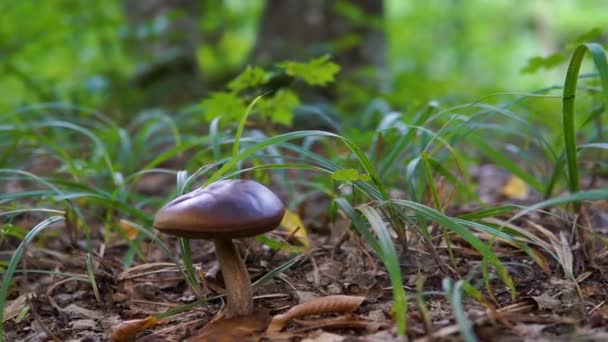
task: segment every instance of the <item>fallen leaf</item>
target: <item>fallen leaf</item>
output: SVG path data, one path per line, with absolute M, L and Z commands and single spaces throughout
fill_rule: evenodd
M 209 323 L 199 330 L 197 334 L 189 338 L 187 342 L 229 342 L 252 341 L 256 340 L 255 335 L 263 332 L 269 319 L 268 313 L 264 311 L 260 311 L 253 314 L 246 316 L 215 320 Z
M 336 295 L 318 298 L 311 301 L 293 307 L 285 313 L 274 316 L 266 331 L 269 336 L 280 332 L 290 320 L 307 315 L 315 315 L 329 313 L 344 313 L 351 312 L 357 309 L 365 299 L 365 297 L 359 296 Z
M 27 293 L 20 296 L 14 300 L 10 302 L 4 307 L 3 318 L 3 323 L 11 319 L 18 317 L 21 312 L 25 310 L 29 307 L 27 301 L 29 299 L 35 298 L 37 296 L 33 293 Z
M 503 195 L 510 199 L 517 199 L 522 200 L 527 198 L 529 191 L 528 185 L 520 178 L 515 176 L 511 176 L 507 183 L 503 186 L 502 191 Z
M 287 209 L 282 220 L 280 225 L 287 231 L 304 246 L 308 249 L 310 242 L 307 235 L 307 231 L 302 221 L 299 216 L 291 210 Z
M 74 317 L 90 319 L 98 319 L 102 316 L 101 312 L 91 310 L 84 308 L 72 303 L 65 307 L 66 308 L 61 308 L 61 311 L 67 314 L 71 317 L 74 318 Z
M 143 331 L 156 325 L 159 320 L 154 316 L 149 316 L 143 319 L 137 319 L 125 321 L 121 323 L 117 326 L 113 328 L 111 333 L 111 337 L 114 341 L 119 342 L 128 341 L 134 336 L 138 333 Z
M 129 240 L 133 240 L 137 238 L 139 231 L 124 220 L 120 219 L 118 227 L 125 235 Z
M 532 296 L 532 297 L 537 304 L 540 310 L 548 310 L 552 311 L 556 310 L 559 306 L 561 302 L 557 299 L 549 295 L 545 292 L 539 296 Z
M 385 320 L 381 321 L 371 321 L 358 318 L 351 314 L 341 317 L 333 317 L 307 321 L 301 320 L 296 320 L 297 324 L 303 325 L 303 327 L 295 330 L 294 333 L 302 333 L 306 331 L 324 329 L 345 329 L 364 330 L 368 332 L 373 332 L 391 327 L 393 324 L 389 321 Z
M 308 337 L 302 340 L 302 342 L 341 342 L 345 340 L 345 337 L 343 336 L 338 335 L 321 331 L 316 333 L 312 334 Z
M 76 331 L 94 330 L 99 325 L 96 320 L 86 319 L 82 319 L 78 320 L 72 321 L 69 322 L 69 326 L 71 330 Z

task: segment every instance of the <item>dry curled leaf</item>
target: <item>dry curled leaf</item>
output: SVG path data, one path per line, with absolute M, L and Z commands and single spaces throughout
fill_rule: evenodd
M 189 338 L 187 342 L 231 342 L 252 341 L 256 340 L 255 335 L 264 331 L 269 318 L 267 311 L 257 311 L 259 312 L 246 316 L 214 320 L 206 325 L 195 335 Z
M 117 326 L 112 329 L 111 337 L 114 341 L 119 342 L 127 341 L 129 340 L 138 333 L 143 331 L 156 325 L 159 320 L 154 316 L 149 316 L 143 319 L 137 319 L 125 321 L 121 323 Z
M 361 319 L 351 314 L 340 317 L 333 317 L 314 320 L 309 321 L 295 320 L 302 327 L 295 330 L 295 332 L 300 333 L 311 330 L 330 329 L 335 329 L 364 330 L 368 332 L 374 332 L 383 329 L 391 328 L 392 324 L 390 321 L 370 321 Z
M 269 336 L 280 332 L 290 320 L 307 315 L 315 315 L 329 313 L 340 313 L 351 312 L 357 309 L 365 299 L 365 297 L 359 296 L 335 295 L 315 299 L 311 301 L 293 307 L 285 313 L 277 315 L 271 321 L 266 331 Z

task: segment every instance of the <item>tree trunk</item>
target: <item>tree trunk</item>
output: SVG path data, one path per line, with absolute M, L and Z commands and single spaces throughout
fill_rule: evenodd
M 199 24 L 201 13 L 201 1 L 195 0 L 131 0 L 125 2 L 125 13 L 129 22 L 131 37 L 136 40 L 133 44 L 132 54 L 138 59 L 138 65 L 133 82 L 141 91 L 142 98 L 137 102 L 148 107 L 174 107 L 188 103 L 195 99 L 202 94 L 203 88 L 196 56 L 196 50 L 202 39 Z
M 346 1 L 328 0 L 267 0 L 261 20 L 257 43 L 251 59 L 254 64 L 264 65 L 283 60 L 304 60 L 329 53 L 342 68 L 340 76 L 350 78 L 363 67 L 376 67 L 377 75 L 379 79 L 385 66 L 386 39 L 381 23 L 383 15 L 383 2 L 379 0 L 350 0 Z M 345 13 L 359 13 L 350 18 Z

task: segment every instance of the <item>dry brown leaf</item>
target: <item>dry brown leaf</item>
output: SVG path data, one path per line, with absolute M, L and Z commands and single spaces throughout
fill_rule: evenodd
M 90 319 L 101 319 L 102 313 L 98 311 L 91 310 L 84 308 L 72 303 L 68 305 L 60 310 L 61 311 L 67 314 L 71 317 L 74 318 L 74 317 Z
M 557 299 L 551 296 L 547 293 L 543 293 L 539 296 L 532 296 L 532 297 L 538 306 L 539 310 L 549 310 L 553 311 L 560 306 L 560 300 Z
M 311 301 L 293 307 L 285 313 L 277 315 L 271 321 L 266 331 L 269 336 L 280 332 L 290 320 L 307 315 L 331 313 L 342 313 L 351 312 L 357 309 L 365 299 L 365 297 L 359 296 L 335 295 L 315 299 Z
M 358 318 L 351 314 L 341 317 L 333 317 L 307 321 L 299 320 L 295 320 L 299 324 L 303 326 L 293 332 L 297 333 L 301 333 L 306 331 L 324 329 L 347 329 L 364 330 L 368 332 L 375 332 L 379 330 L 389 328 L 393 324 L 388 321 L 371 321 Z
M 215 320 L 205 326 L 195 335 L 189 338 L 187 342 L 229 342 L 252 341 L 257 340 L 255 335 L 263 332 L 269 319 L 267 312 L 262 311 L 246 316 Z
M 154 316 L 149 316 L 143 319 L 137 319 L 125 321 L 121 323 L 117 326 L 112 329 L 111 337 L 114 341 L 119 342 L 127 341 L 129 340 L 138 333 L 143 331 L 156 325 L 160 321 Z
M 10 302 L 8 302 L 4 309 L 3 319 L 2 323 L 6 322 L 11 319 L 18 317 L 21 311 L 28 307 L 27 301 L 37 296 L 33 293 L 25 293 L 14 300 Z

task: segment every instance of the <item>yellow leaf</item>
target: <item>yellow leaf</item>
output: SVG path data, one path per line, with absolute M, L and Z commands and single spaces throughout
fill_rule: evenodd
M 309 240 L 307 236 L 307 232 L 302 221 L 298 215 L 291 210 L 287 209 L 281 222 L 281 226 L 287 231 L 303 245 L 308 248 L 309 246 Z
M 158 324 L 158 318 L 154 316 L 149 316 L 143 319 L 135 319 L 127 321 L 121 322 L 118 326 L 111 328 L 111 338 L 115 341 L 119 342 L 128 341 L 132 340 L 135 335 L 145 330 L 153 327 Z
M 133 227 L 123 220 L 120 220 L 118 225 L 120 230 L 124 233 L 129 240 L 134 240 L 138 235 L 138 230 Z
M 503 186 L 502 191 L 503 195 L 511 199 L 517 199 L 524 200 L 528 195 L 529 189 L 527 185 L 520 177 L 512 176 L 507 183 Z

